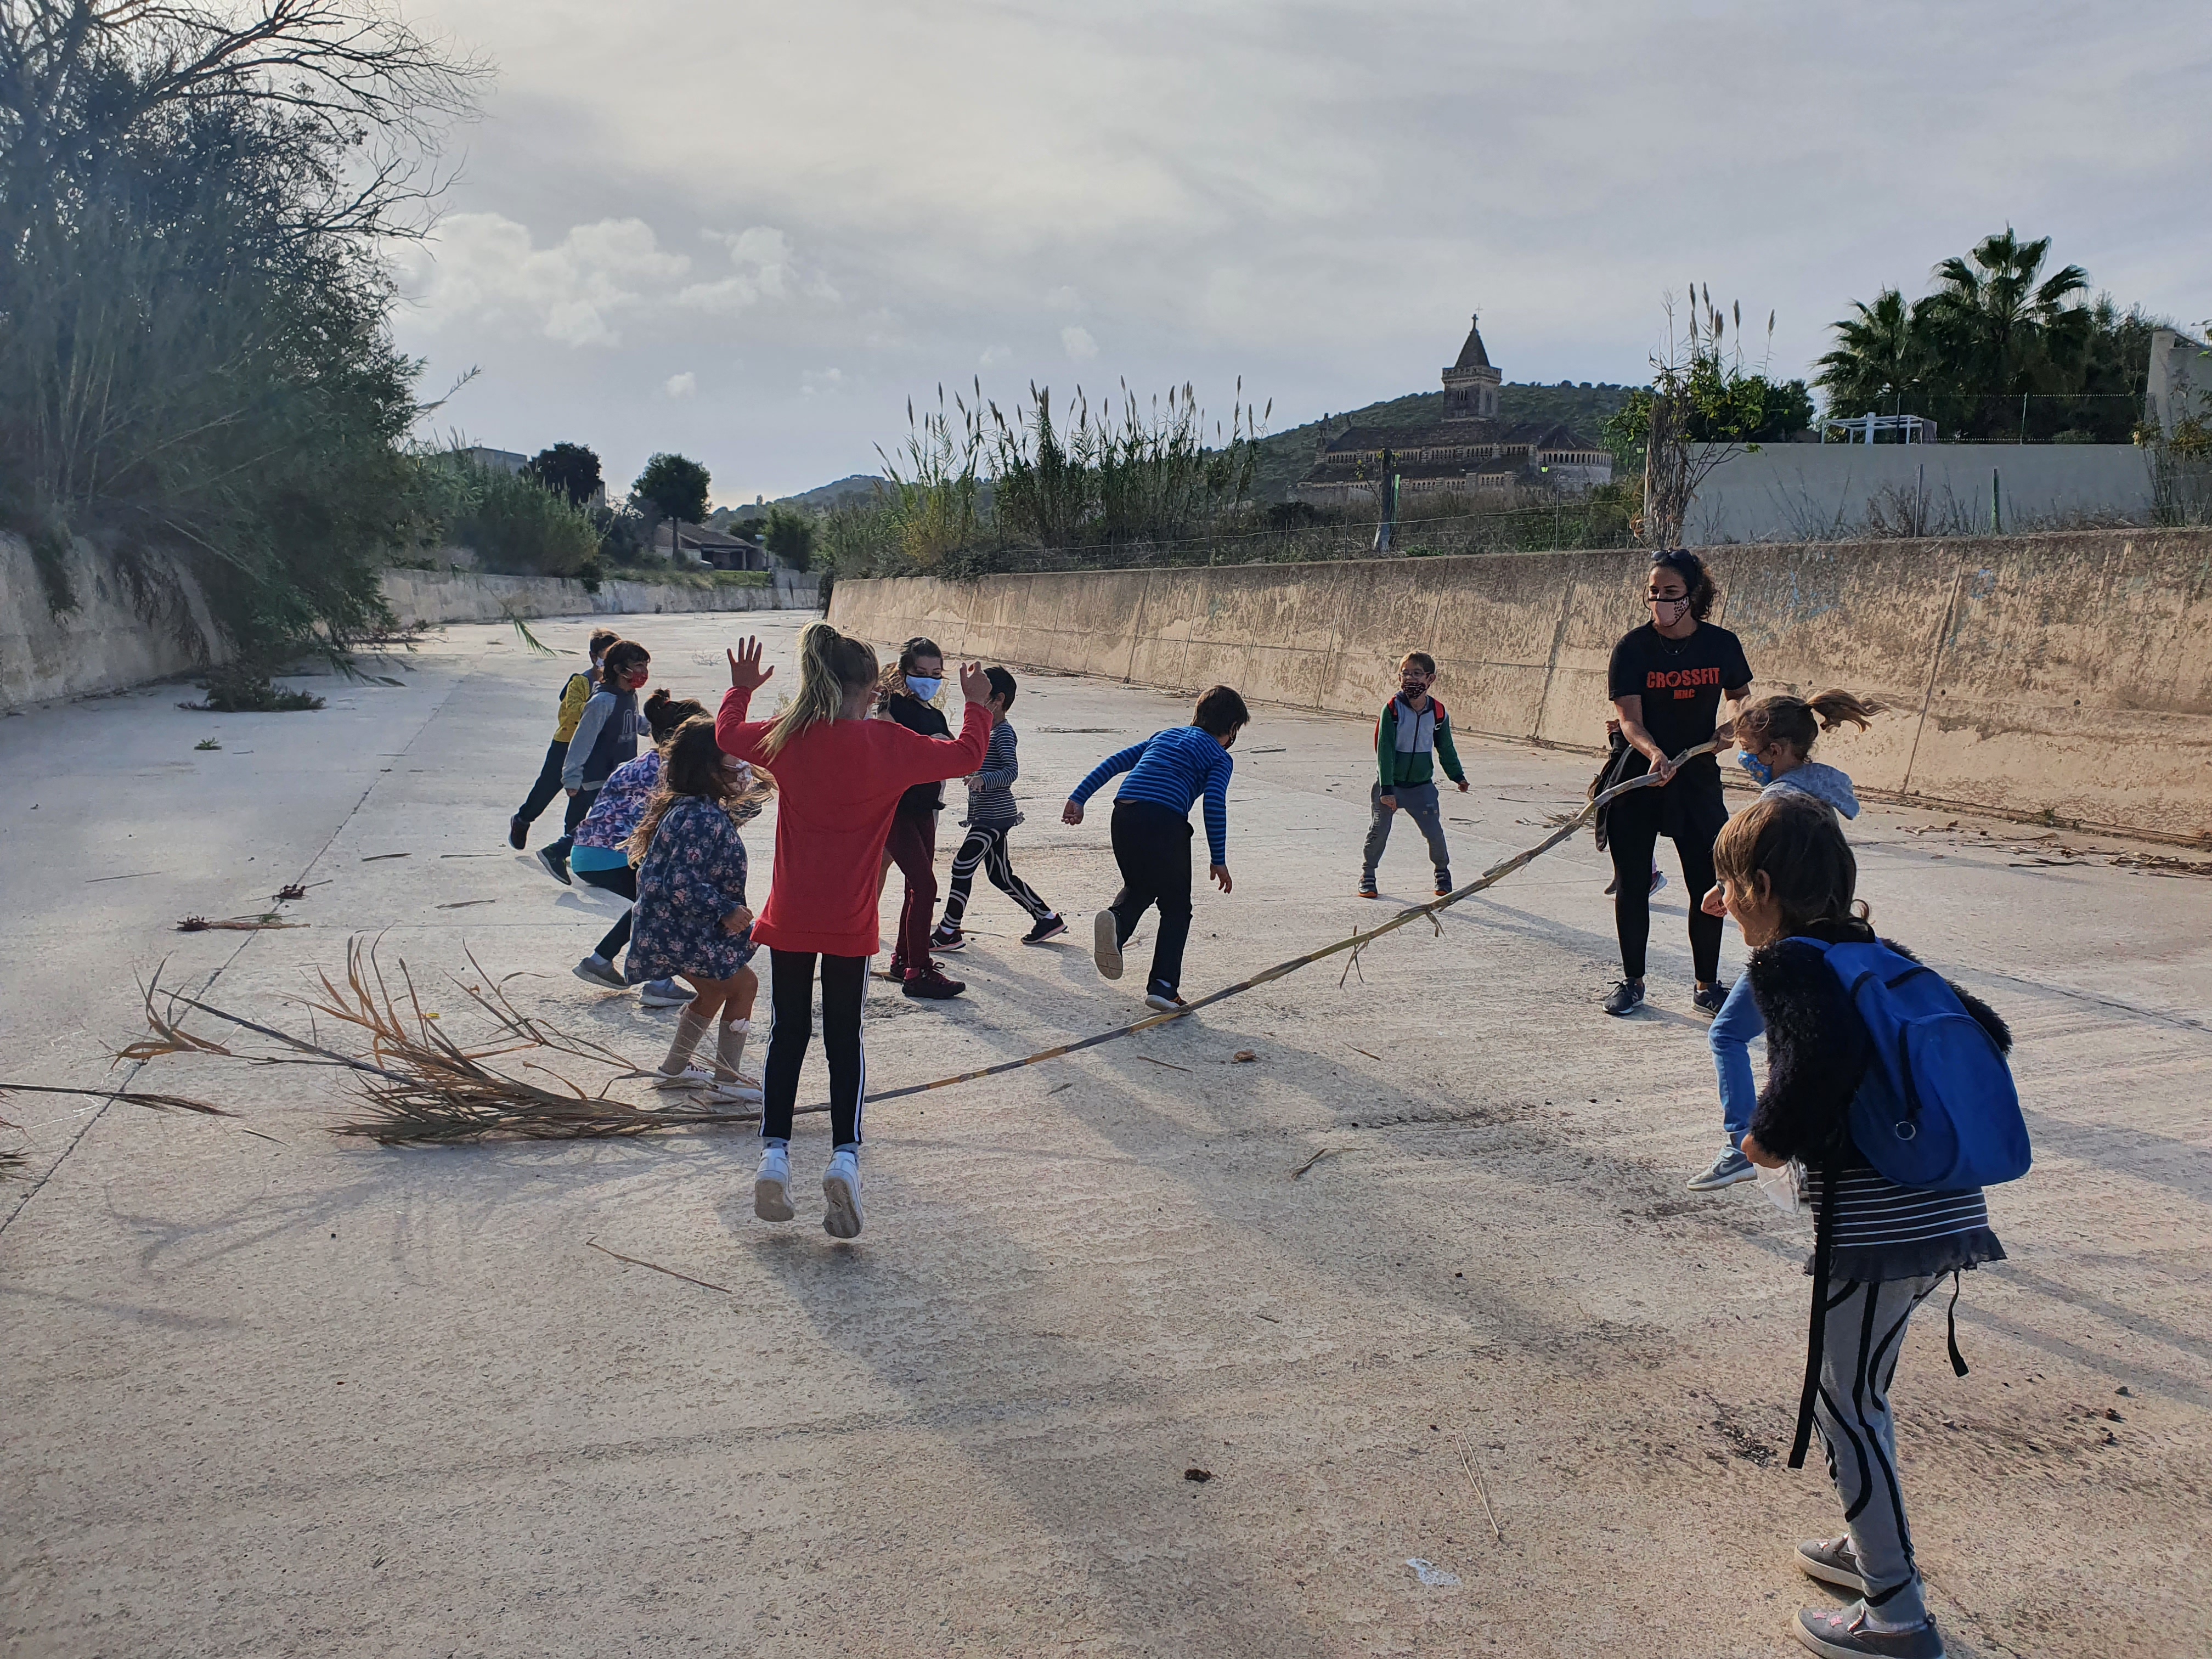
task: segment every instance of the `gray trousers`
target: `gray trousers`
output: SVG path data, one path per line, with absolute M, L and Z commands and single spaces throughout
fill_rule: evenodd
M 1849 1281 L 1832 1285 L 1826 1320 L 1821 1378 L 1814 1417 L 1861 1572 L 1870 1587 L 1865 1599 L 1887 1621 L 1911 1625 L 1926 1613 L 1897 1473 L 1895 1433 L 1888 1394 L 1910 1316 L 1941 1282 L 1941 1275 L 1872 1284 Z
M 1397 812 L 1388 811 L 1380 805 L 1383 790 L 1379 781 L 1370 789 L 1371 820 L 1364 847 L 1363 876 L 1370 883 L 1374 878 L 1391 831 L 1392 819 L 1400 813 L 1410 816 L 1424 833 L 1435 869 L 1441 873 L 1448 871 L 1449 860 L 1442 825 L 1438 791 L 1435 784 L 1395 786 L 1391 792 L 1397 804 Z

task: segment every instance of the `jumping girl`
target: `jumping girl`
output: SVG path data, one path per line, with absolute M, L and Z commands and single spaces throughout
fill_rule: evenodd
M 815 621 L 799 637 L 800 689 L 775 722 L 748 720 L 751 694 L 769 678 L 758 639 L 748 637 L 728 653 L 732 683 L 714 726 L 720 747 L 735 759 L 774 769 L 781 798 L 772 884 L 755 936 L 772 949 L 772 1021 L 761 1133 L 765 1146 L 755 1186 L 755 1214 L 773 1222 L 793 1219 L 788 1155 L 799 1072 L 811 1036 L 813 987 L 819 958 L 824 1044 L 830 1077 L 833 1155 L 823 1177 L 826 1231 L 840 1239 L 857 1237 L 863 1225 L 859 1159 L 866 1076 L 860 1025 L 868 960 L 878 947 L 877 902 L 882 853 L 905 790 L 980 771 L 988 752 L 990 683 L 978 664 L 965 665 L 959 678 L 965 706 L 961 735 L 950 742 L 926 738 L 890 721 L 868 719 L 879 671 L 872 647 Z
M 937 817 L 944 804 L 941 786 L 934 781 L 910 787 L 901 799 L 884 848 L 890 861 L 897 865 L 904 878 L 904 896 L 896 941 L 890 963 L 890 975 L 908 997 L 943 1000 L 961 994 L 965 984 L 948 978 L 929 954 L 928 942 L 938 893 L 933 866 Z M 896 666 L 884 674 L 878 694 L 883 717 L 926 738 L 949 738 L 951 732 L 944 715 L 933 704 L 944 684 L 944 656 L 934 641 L 918 636 L 906 641 Z
M 1835 813 L 1807 794 L 1784 792 L 1759 800 L 1726 825 L 1714 853 L 1726 913 L 1735 919 L 1752 952 L 1746 974 L 1768 1032 L 1769 1073 L 1741 1149 L 1754 1164 L 1777 1168 L 1794 1158 L 1808 1167 L 1816 1215 L 1832 1193 L 1828 1294 L 1818 1326 L 1820 1355 L 1812 1413 L 1848 1530 L 1838 1538 L 1799 1543 L 1796 1563 L 1806 1574 L 1862 1598 L 1840 1608 L 1803 1608 L 1791 1629 L 1803 1645 L 1830 1658 L 1942 1659 L 1945 1645 L 1926 1608 L 1901 1495 L 1890 1390 L 1909 1318 L 1946 1275 L 2005 1258 L 1980 1188 L 1941 1193 L 1899 1186 L 1875 1170 L 1851 1138 L 1852 1103 L 1870 1066 L 1869 1029 L 1820 945 L 1875 941 L 1864 904 L 1854 904 L 1856 864 Z M 2002 1020 L 1983 1002 L 1952 986 L 1964 1007 L 2004 1052 L 2011 1040 Z
M 574 829 L 586 815 L 598 791 L 617 766 L 637 757 L 637 738 L 647 730 L 636 696 L 649 678 L 650 654 L 642 645 L 624 639 L 609 647 L 602 660 L 601 689 L 586 703 L 563 763 L 562 782 L 570 798 L 565 834 L 538 854 L 548 872 L 564 885 L 571 884 L 567 862 Z
M 1652 619 L 1624 637 L 1612 653 L 1607 690 L 1631 753 L 1619 773 L 1622 781 L 1650 774 L 1660 779 L 1656 786 L 1629 793 L 1607 809 L 1606 834 L 1615 874 L 1614 907 L 1624 977 L 1601 1005 L 1609 1015 L 1628 1015 L 1644 1000 L 1655 843 L 1662 835 L 1674 842 L 1689 895 L 1702 895 L 1712 886 L 1711 847 L 1726 817 L 1717 760 L 1712 755 L 1698 756 L 1677 770 L 1672 756 L 1729 732 L 1715 721 L 1724 698 L 1731 711 L 1744 700 L 1753 676 L 1736 635 L 1704 621 L 1716 598 L 1714 585 L 1696 555 L 1676 548 L 1652 555 L 1646 595 Z M 1708 1015 L 1718 1013 L 1727 990 L 1718 981 L 1721 923 L 1692 902 L 1688 910 L 1688 932 L 1694 966 L 1693 1006 Z
M 587 702 L 599 688 L 602 659 L 605 651 L 620 638 L 612 629 L 595 629 L 589 640 L 590 668 L 573 672 L 565 683 L 556 711 L 556 726 L 538 776 L 520 808 L 510 817 L 509 844 L 518 851 L 526 848 L 528 830 L 555 797 L 562 793 L 562 775 L 568 748 Z M 564 833 L 572 832 L 577 825 L 573 818 L 565 827 Z
M 704 1088 L 710 1101 L 758 1102 L 762 1092 L 741 1076 L 739 1068 L 759 981 L 748 964 L 757 949 L 750 932 L 755 915 L 746 902 L 747 857 L 731 810 L 764 796 L 767 788 L 749 767 L 731 760 L 718 748 L 714 723 L 702 714 L 684 722 L 668 741 L 659 782 L 629 842 L 629 853 L 638 861 L 635 931 L 625 966 L 629 983 L 675 974 L 690 980 L 697 995 L 679 1018 L 672 1046 L 653 1079 L 657 1089 Z M 694 1067 L 691 1057 L 719 1014 L 721 1022 L 710 1068 Z
M 1863 730 L 1884 705 L 1832 689 L 1804 699 L 1783 695 L 1762 698 L 1745 707 L 1734 723 L 1741 765 L 1763 784 L 1761 799 L 1784 793 L 1808 795 L 1825 802 L 1845 819 L 1855 818 L 1860 809 L 1849 777 L 1838 769 L 1806 758 L 1819 732 L 1850 720 Z M 1730 989 L 1707 1035 L 1717 1072 L 1727 1145 L 1711 1165 L 1686 1183 L 1692 1191 L 1710 1191 L 1756 1178 L 1756 1170 L 1739 1149 L 1749 1126 L 1757 1092 L 1747 1045 L 1764 1031 L 1747 977 L 1740 977 Z M 1706 891 L 1701 902 L 1705 914 L 1717 919 L 1724 914 L 1717 888 Z
M 645 814 L 659 782 L 662 758 L 660 748 L 686 720 L 707 714 L 696 700 L 674 700 L 665 688 L 648 697 L 643 711 L 655 747 L 611 773 L 576 831 L 568 862 L 574 878 L 635 903 L 639 893 L 628 843 Z M 629 982 L 613 963 L 613 957 L 627 945 L 632 932 L 632 914 L 628 910 L 573 970 L 578 978 L 616 992 L 628 989 Z M 647 981 L 641 989 L 641 1002 L 653 1007 L 676 1006 L 691 1000 L 692 994 L 666 977 Z

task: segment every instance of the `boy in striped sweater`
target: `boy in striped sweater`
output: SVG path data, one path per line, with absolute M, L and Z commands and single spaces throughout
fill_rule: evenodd
M 1401 690 L 1385 708 L 1377 723 L 1376 745 L 1379 780 L 1372 791 L 1372 814 L 1358 896 L 1378 898 L 1377 872 L 1396 811 L 1405 811 L 1425 835 L 1434 868 L 1436 896 L 1444 896 L 1452 890 L 1448 849 L 1443 830 L 1433 763 L 1440 757 L 1446 773 L 1463 793 L 1469 787 L 1457 756 L 1446 710 L 1429 693 L 1436 675 L 1435 659 L 1425 652 L 1408 652 L 1399 665 Z
M 1013 676 L 1001 666 L 985 670 L 993 691 L 988 706 L 994 725 L 982 770 L 965 781 L 969 793 L 965 837 L 955 858 L 945 911 L 928 943 L 933 951 L 955 951 L 965 947 L 962 924 L 979 864 L 994 884 L 1028 912 L 1033 925 L 1022 942 L 1037 945 L 1066 931 L 1066 922 L 1011 870 L 1007 834 L 1024 820 L 1011 790 L 1019 774 L 1016 734 L 1007 718 L 1018 687 Z
M 1085 800 L 1111 778 L 1125 771 L 1130 775 L 1116 796 L 1110 827 L 1112 848 L 1125 884 L 1115 902 L 1094 918 L 1094 958 L 1103 976 L 1118 980 L 1122 971 L 1121 949 L 1146 909 L 1157 904 L 1161 921 L 1145 1001 L 1153 1009 L 1170 1012 L 1186 1006 L 1178 991 L 1183 952 L 1192 918 L 1189 807 L 1203 796 L 1212 879 L 1226 895 L 1233 887 L 1225 860 L 1225 791 L 1233 769 L 1227 751 L 1250 716 L 1240 696 L 1229 686 L 1214 686 L 1200 697 L 1192 725 L 1161 732 L 1103 760 L 1076 788 L 1062 811 L 1065 823 L 1081 824 Z

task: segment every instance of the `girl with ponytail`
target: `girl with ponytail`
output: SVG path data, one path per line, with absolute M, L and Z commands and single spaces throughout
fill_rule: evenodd
M 1856 818 L 1860 810 L 1850 780 L 1841 769 L 1807 758 L 1818 734 L 1847 721 L 1864 729 L 1885 705 L 1842 690 L 1827 689 L 1806 698 L 1785 695 L 1769 696 L 1748 703 L 1736 716 L 1733 729 L 1740 750 L 1739 763 L 1762 785 L 1761 802 L 1784 796 L 1809 797 L 1826 805 L 1844 819 Z M 1717 1072 L 1727 1146 L 1709 1167 L 1688 1181 L 1690 1190 L 1710 1191 L 1756 1178 L 1756 1170 L 1740 1148 L 1752 1121 L 1758 1094 L 1748 1053 L 1748 1042 L 1764 1033 L 1765 1028 L 1747 972 L 1735 981 L 1711 1026 L 1707 1036 Z M 1718 884 L 1703 895 L 1702 914 L 1717 920 L 1725 914 Z
M 771 886 L 752 936 L 771 948 L 772 1031 L 763 1077 L 763 1153 L 755 1188 L 755 1214 L 774 1222 L 793 1219 L 788 1153 L 800 1066 L 811 1036 L 814 984 L 819 965 L 823 1038 L 830 1073 L 834 1154 L 822 1182 L 828 1206 L 823 1225 L 832 1237 L 853 1238 L 863 1227 L 859 1159 L 866 1073 L 860 1024 L 869 959 L 878 948 L 879 869 L 893 821 L 906 790 L 980 772 L 988 750 L 990 682 L 978 664 L 963 665 L 958 678 L 965 702 L 961 736 L 950 741 L 922 736 L 893 721 L 868 719 L 877 693 L 879 665 L 873 649 L 823 622 L 811 623 L 799 637 L 799 689 L 789 705 L 773 722 L 749 719 L 752 694 L 771 678 L 759 640 L 749 636 L 727 653 L 732 679 L 714 727 L 720 750 L 738 761 L 774 769 L 781 798 Z

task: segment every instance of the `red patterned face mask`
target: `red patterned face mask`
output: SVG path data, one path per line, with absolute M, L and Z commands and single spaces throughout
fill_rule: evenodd
M 1691 601 L 1686 595 L 1678 599 L 1663 598 L 1656 595 L 1647 595 L 1647 602 L 1654 611 L 1655 618 L 1662 626 L 1672 625 L 1679 622 L 1690 609 Z

